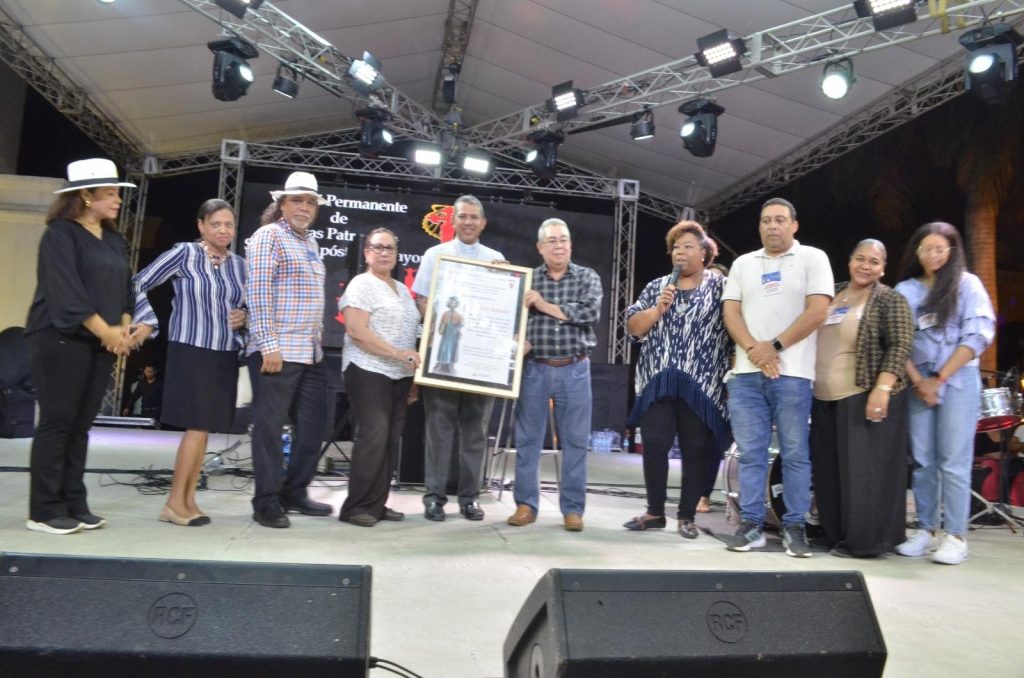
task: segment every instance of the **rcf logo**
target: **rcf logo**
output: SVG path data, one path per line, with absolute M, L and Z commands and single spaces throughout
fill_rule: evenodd
M 431 204 L 432 211 L 426 214 L 421 221 L 421 225 L 424 231 L 433 237 L 438 238 L 442 243 L 453 239 L 455 234 L 453 221 L 454 213 L 454 207 L 450 205 Z
M 151 606 L 148 616 L 148 622 L 152 631 L 159 636 L 165 638 L 174 638 L 182 636 L 190 630 L 195 623 L 198 613 L 197 605 L 191 597 L 182 593 L 171 593 L 161 597 Z
M 711 605 L 706 616 L 706 622 L 709 629 L 716 638 L 725 643 L 736 643 L 744 637 L 748 629 L 748 624 L 744 613 L 735 605 L 728 602 L 720 601 Z

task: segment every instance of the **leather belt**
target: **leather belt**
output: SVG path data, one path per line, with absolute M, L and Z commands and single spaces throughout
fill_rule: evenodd
M 556 358 L 550 359 L 538 358 L 532 359 L 537 363 L 547 365 L 553 367 L 562 367 L 576 363 L 588 358 L 588 354 L 584 353 L 580 355 L 563 358 Z

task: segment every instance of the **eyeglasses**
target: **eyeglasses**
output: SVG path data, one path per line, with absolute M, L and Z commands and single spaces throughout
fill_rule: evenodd
M 953 248 L 949 246 L 935 246 L 926 248 L 922 247 L 917 248 L 916 252 L 920 256 L 927 256 L 936 255 L 943 256 L 949 252 Z
M 546 246 L 555 246 L 559 245 L 564 246 L 570 244 L 571 242 L 570 238 L 566 237 L 561 237 L 559 238 L 548 238 L 543 241 Z
M 397 245 L 369 244 L 367 248 L 376 253 L 381 255 L 386 254 L 393 254 L 397 253 L 398 249 Z

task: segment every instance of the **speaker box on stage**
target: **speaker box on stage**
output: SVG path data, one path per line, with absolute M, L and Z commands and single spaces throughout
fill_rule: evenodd
M 860 678 L 881 675 L 888 655 L 860 572 L 714 572 L 551 569 L 542 577 L 520 610 L 506 638 L 503 654 L 506 678 L 563 678 L 664 677 L 690 675 L 718 675 L 731 677 L 788 677 L 802 675 Z
M 0 674 L 6 676 L 58 678 L 120 675 L 245 677 L 294 675 L 311 676 L 368 676 L 371 568 L 366 566 L 287 564 L 80 557 L 22 554 L 0 554 Z

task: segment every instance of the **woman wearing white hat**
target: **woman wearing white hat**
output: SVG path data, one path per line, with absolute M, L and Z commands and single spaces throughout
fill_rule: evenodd
M 127 243 L 114 227 L 122 201 L 118 189 L 135 185 L 119 181 L 115 164 L 107 159 L 87 159 L 68 164 L 68 183 L 60 190 L 47 215 L 47 228 L 40 242 L 36 289 L 25 330 L 32 381 L 36 388 L 40 414 L 32 447 L 28 530 L 64 535 L 103 527 L 107 522 L 89 511 L 83 479 L 89 430 L 101 404 L 116 354 L 125 353 L 141 339 L 130 331 L 132 299 Z

